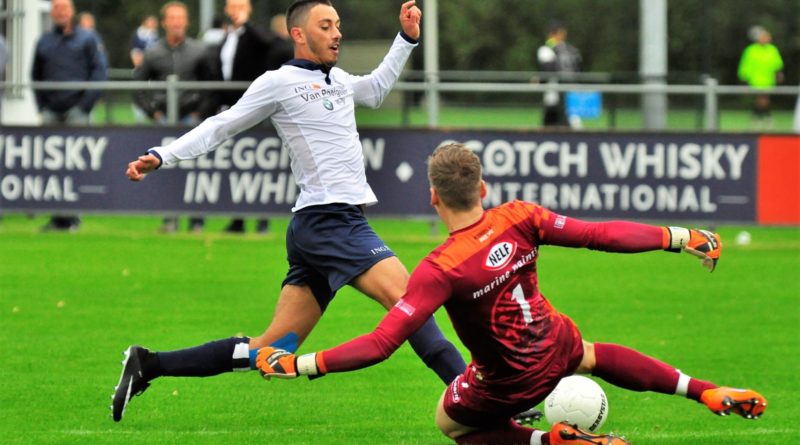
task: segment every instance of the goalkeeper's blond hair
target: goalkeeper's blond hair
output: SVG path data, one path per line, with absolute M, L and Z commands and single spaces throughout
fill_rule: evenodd
M 468 210 L 479 204 L 480 200 L 482 171 L 480 161 L 477 155 L 463 144 L 456 143 L 439 146 L 428 159 L 428 176 L 430 184 L 436 191 L 443 204 L 452 209 L 458 211 Z

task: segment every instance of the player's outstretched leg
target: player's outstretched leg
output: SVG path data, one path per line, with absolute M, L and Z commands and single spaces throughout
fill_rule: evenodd
M 113 397 L 112 411 L 114 420 L 120 421 L 132 396 L 140 394 L 149 386 L 149 382 L 158 377 L 164 376 L 179 377 L 207 377 L 234 371 L 250 371 L 249 337 L 231 337 L 180 350 L 163 352 L 153 352 L 140 346 L 131 346 L 124 353 L 126 357 L 123 363 L 123 371 Z
M 549 445 L 566 445 L 570 444 L 583 445 L 631 445 L 628 441 L 623 438 L 615 436 L 612 434 L 605 435 L 599 434 L 595 434 L 580 430 L 576 426 L 572 426 L 564 423 L 558 423 L 553 425 L 549 434 Z
M 732 413 L 737 414 L 747 419 L 756 419 L 760 417 L 767 407 L 767 401 L 762 395 L 752 390 L 726 387 L 720 387 L 706 390 L 701 394 L 700 401 L 706 405 L 713 412 L 721 416 L 726 416 Z
M 595 359 L 594 366 L 591 370 L 592 374 L 620 387 L 635 391 L 650 391 L 681 395 L 704 404 L 713 412 L 723 416 L 734 413 L 748 419 L 756 419 L 765 411 L 767 404 L 765 398 L 755 391 L 721 387 L 709 382 L 693 378 L 684 374 L 672 366 L 628 348 L 619 345 L 596 343 L 585 349 L 592 349 Z
M 122 362 L 122 370 L 119 382 L 112 397 L 113 401 L 111 407 L 113 420 L 117 422 L 121 420 L 127 405 L 133 396 L 142 394 L 149 386 L 149 379 L 146 378 L 143 371 L 145 362 L 149 353 L 147 349 L 137 345 L 132 345 L 124 352 L 125 358 Z

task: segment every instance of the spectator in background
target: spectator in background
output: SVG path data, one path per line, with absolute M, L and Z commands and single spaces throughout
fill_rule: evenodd
M 185 35 L 189 25 L 188 9 L 184 3 L 177 1 L 170 1 L 162 9 L 162 26 L 166 35 L 145 51 L 142 63 L 134 69 L 135 80 L 155 80 L 162 81 L 174 73 L 181 81 L 200 80 L 210 80 L 212 76 L 205 55 L 206 48 L 202 43 Z M 186 125 L 197 125 L 201 115 L 207 105 L 202 91 L 182 90 L 179 94 L 179 121 Z M 150 118 L 160 123 L 166 123 L 166 113 L 167 109 L 166 92 L 147 90 L 136 92 L 134 99 Z
M 72 0 L 52 0 L 50 15 L 54 26 L 53 30 L 42 35 L 36 46 L 32 70 L 32 81 L 107 81 L 107 65 L 101 44 L 94 33 L 75 26 L 73 21 L 75 12 Z M 100 90 L 36 90 L 35 95 L 43 123 L 47 125 L 61 124 L 68 125 L 89 125 L 91 111 L 101 94 Z M 49 223 L 45 226 L 45 230 L 77 230 L 80 221 L 77 216 L 56 215 L 52 217 Z
M 78 16 L 78 26 L 85 30 L 92 32 L 96 32 L 96 23 L 95 18 L 93 14 L 89 12 L 81 12 Z
M 130 55 L 133 66 L 138 67 L 143 61 L 145 51 L 156 43 L 158 39 L 158 31 L 157 27 L 158 23 L 156 16 L 150 15 L 143 19 L 140 25 L 133 34 L 131 40 L 131 46 Z
M 6 42 L 4 37 L 0 34 L 0 80 L 5 80 L 5 70 L 7 62 L 8 56 L 8 52 Z
M 4 35 L 0 35 L 0 82 L 5 81 L 5 76 L 6 68 L 8 57 L 8 52 L 6 42 L 3 36 Z M 3 88 L 0 88 L 0 107 L 2 107 Z M 0 116 L 2 116 L 2 108 L 0 108 Z
M 134 80 L 166 80 L 169 75 L 177 75 L 180 81 L 209 80 L 213 78 L 207 58 L 205 44 L 186 36 L 189 23 L 188 7 L 180 1 L 170 1 L 161 8 L 162 26 L 165 32 L 165 36 L 145 51 L 142 63 L 134 69 Z M 179 120 L 182 125 L 197 125 L 208 105 L 203 91 L 181 90 L 178 95 Z M 160 124 L 167 124 L 167 101 L 166 92 L 161 90 L 144 90 L 135 92 L 134 100 L 150 119 Z M 165 218 L 162 231 L 169 233 L 177 231 L 178 225 L 177 218 Z M 193 232 L 201 232 L 205 221 L 201 218 L 191 218 L 189 228 Z
M 83 12 L 78 15 L 78 26 L 82 29 L 87 31 L 93 34 L 99 43 L 104 57 L 106 60 L 106 66 L 108 66 L 108 59 L 103 40 L 96 28 L 96 24 L 95 17 L 92 13 L 88 12 Z
M 77 23 L 80 28 L 93 34 L 99 43 L 103 56 L 106 61 L 106 66 L 108 66 L 108 57 L 103 40 L 96 28 L 95 16 L 89 12 L 82 12 L 77 15 Z M 90 114 L 90 121 L 94 121 L 94 109 Z
M 278 37 L 260 29 L 251 23 L 252 5 L 250 0 L 226 0 L 225 13 L 231 24 L 227 29 L 227 33 L 218 53 L 216 75 L 218 80 L 233 81 L 252 81 L 267 71 L 277 69 L 285 62 L 293 58 L 293 49 L 290 42 L 288 53 Z M 223 111 L 229 108 L 241 98 L 243 91 L 225 90 L 218 93 L 217 111 Z M 245 233 L 244 219 L 235 218 L 226 226 L 225 231 L 231 233 Z M 258 233 L 268 233 L 269 219 L 259 219 L 256 229 Z M 287 27 L 283 19 L 283 29 Z
M 753 88 L 764 90 L 772 88 L 783 80 L 783 61 L 777 48 L 771 42 L 772 36 L 764 27 L 756 26 L 749 30 L 750 38 L 755 42 L 744 48 L 738 69 L 738 78 Z M 754 124 L 761 128 L 769 128 L 773 125 L 770 113 L 770 99 L 768 94 L 760 94 L 755 96 L 753 111 Z
M 158 20 L 156 16 L 152 15 L 148 15 L 143 20 L 140 25 L 134 32 L 131 38 L 131 44 L 130 55 L 132 64 L 134 68 L 138 67 L 143 61 L 145 51 L 156 43 L 159 37 L 158 32 Z M 148 119 L 145 113 L 135 102 L 131 105 L 135 121 L 138 123 L 144 123 Z
M 202 34 L 201 41 L 207 45 L 212 46 L 218 46 L 223 42 L 226 36 L 226 30 L 227 26 L 224 22 L 224 18 L 220 16 L 214 16 L 212 20 L 212 26 Z
M 273 16 L 270 22 L 270 29 L 273 34 L 272 46 L 270 50 L 269 59 L 267 64 L 268 70 L 273 70 L 277 69 L 286 62 L 292 59 L 294 50 L 290 35 L 287 26 L 286 18 L 285 14 L 278 14 Z
M 580 72 L 582 59 L 579 50 L 567 42 L 567 28 L 559 23 L 555 23 L 550 26 L 546 43 L 537 49 L 537 60 L 540 71 L 549 73 L 546 79 L 549 83 L 555 84 L 561 79 L 568 77 L 570 73 Z M 566 112 L 563 97 L 557 92 L 553 91 L 544 93 L 544 106 L 543 125 L 565 127 L 570 125 Z

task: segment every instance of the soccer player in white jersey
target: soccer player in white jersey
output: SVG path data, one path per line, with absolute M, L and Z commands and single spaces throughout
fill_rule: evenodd
M 225 140 L 269 118 L 291 154 L 291 169 L 300 189 L 288 230 L 286 243 L 289 266 L 271 323 L 260 336 L 221 339 L 191 348 L 167 352 L 154 352 L 140 346 L 131 346 L 126 351 L 122 374 L 114 395 L 112 409 L 114 421 L 120 421 L 132 396 L 142 393 L 154 378 L 165 376 L 211 376 L 226 372 L 255 369 L 255 358 L 260 347 L 271 346 L 294 351 L 299 347 L 319 320 L 338 289 L 349 284 L 390 310 L 406 291 L 409 273 L 390 249 L 374 232 L 365 219 L 364 208 L 378 201 L 366 180 L 362 149 L 356 128 L 354 109 L 356 105 L 378 107 L 396 82 L 403 67 L 419 40 L 421 12 L 413 0 L 402 3 L 399 20 L 402 28 L 381 64 L 367 76 L 354 76 L 336 67 L 342 37 L 338 13 L 328 0 L 299 0 L 287 10 L 287 23 L 295 49 L 295 58 L 274 71 L 269 71 L 255 80 L 237 103 L 229 109 L 207 120 L 169 145 L 152 148 L 128 165 L 127 176 L 137 182 L 159 167 L 198 157 L 214 149 Z M 425 324 L 409 341 L 417 354 L 448 385 L 466 366 L 458 351 L 444 337 L 433 319 L 429 318 Z

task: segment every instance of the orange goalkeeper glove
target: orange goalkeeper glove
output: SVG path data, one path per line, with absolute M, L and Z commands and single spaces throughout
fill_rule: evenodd
M 272 378 L 293 379 L 304 374 L 310 378 L 322 375 L 317 364 L 316 359 L 317 354 L 313 353 L 297 356 L 285 350 L 272 347 L 264 347 L 259 350 L 256 360 L 256 365 L 263 377 L 268 380 Z
M 713 272 L 720 257 L 722 248 L 722 244 L 718 234 L 706 230 L 692 229 L 688 229 L 677 227 L 665 227 L 665 235 L 664 246 L 665 250 L 676 252 L 685 251 L 697 257 L 701 260 L 703 266 Z

